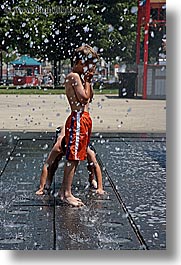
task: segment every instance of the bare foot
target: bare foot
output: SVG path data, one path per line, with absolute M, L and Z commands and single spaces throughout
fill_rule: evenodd
M 90 183 L 90 188 L 98 189 L 97 188 L 97 184 L 96 180 L 93 179 Z
M 61 193 L 61 190 L 60 192 L 59 190 L 58 195 L 63 202 L 64 198 L 66 198 L 70 197 L 74 200 L 80 202 L 82 202 L 80 198 L 76 197 L 75 197 L 71 194 L 72 195 L 65 197 L 67 196 L 63 196 L 65 195 Z
M 106 193 L 107 192 L 102 189 L 97 189 L 96 192 L 97 194 L 102 195 Z
M 63 194 L 59 193 L 58 194 L 59 198 L 60 196 L 61 201 L 66 203 L 75 207 L 79 207 L 84 206 L 84 203 L 80 200 L 82 199 L 77 198 L 72 195 L 65 197 Z
M 75 199 L 71 197 L 66 197 L 68 198 L 64 198 L 62 199 L 61 197 L 61 200 L 69 205 L 76 207 L 81 207 L 86 205 L 80 200 Z
M 50 186 L 46 185 L 45 184 L 44 188 L 39 188 L 36 192 L 35 194 L 38 195 L 50 194 L 51 189 Z
M 44 190 L 41 188 L 38 190 L 37 190 L 35 194 L 38 195 L 43 195 L 44 194 Z

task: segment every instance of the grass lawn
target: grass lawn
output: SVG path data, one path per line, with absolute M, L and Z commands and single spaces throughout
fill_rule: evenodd
M 54 95 L 65 94 L 65 90 L 61 88 L 62 89 L 44 88 L 41 89 L 37 88 L 2 88 L 0 86 L 0 94 L 16 94 L 29 95 L 33 94 L 44 95 Z M 118 94 L 118 89 L 114 89 L 115 88 L 111 89 L 101 89 L 103 90 L 95 89 L 94 92 L 96 94 L 101 94 L 99 95 L 110 94 Z

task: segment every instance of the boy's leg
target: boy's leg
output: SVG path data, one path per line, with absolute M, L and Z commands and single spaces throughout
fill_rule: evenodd
M 43 166 L 40 178 L 40 183 L 39 188 L 36 192 L 37 195 L 43 195 L 44 193 L 44 185 L 45 185 L 48 173 L 48 165 L 46 162 Z
M 84 206 L 83 202 L 79 199 L 74 197 L 71 191 L 71 188 L 74 174 L 77 167 L 79 161 L 82 161 L 86 159 L 87 150 L 87 146 L 89 142 L 92 123 L 91 119 L 88 112 L 81 112 L 73 111 L 66 121 L 65 130 L 65 142 L 67 147 L 66 150 L 66 157 L 67 161 L 65 164 L 64 172 L 64 176 L 61 188 L 59 192 L 59 197 L 60 195 L 61 200 L 73 206 Z
M 92 187 L 96 189 L 97 189 L 97 182 L 94 178 L 95 174 L 95 168 L 93 162 L 92 163 L 91 156 L 89 155 L 87 155 L 87 168 L 89 176 L 89 181 L 88 179 L 90 186 L 91 187 Z
M 102 178 L 102 174 L 101 169 L 97 161 L 95 152 L 88 147 L 87 152 L 87 159 L 89 164 L 90 176 L 89 180 L 93 180 L 92 179 L 93 172 L 95 174 L 97 182 L 97 188 L 96 192 L 100 194 L 104 194 L 106 192 L 103 189 Z
M 65 144 L 65 139 L 64 134 L 65 136 L 65 131 L 64 127 L 58 127 L 56 130 L 56 140 L 53 148 L 54 152 L 57 152 L 57 156 L 54 161 L 49 167 L 48 170 L 48 174 L 46 184 L 46 188 L 49 189 L 52 183 L 53 179 L 53 178 L 58 167 L 58 164 L 59 162 L 62 158 L 65 153 L 66 149 Z
M 51 151 L 50 155 L 47 160 L 43 166 L 43 167 L 40 178 L 40 184 L 39 188 L 36 192 L 37 195 L 42 195 L 44 192 L 44 187 L 46 183 L 47 179 L 48 176 L 49 179 L 49 183 L 50 185 L 53 179 L 53 175 L 50 175 L 50 170 L 49 170 L 53 164 L 54 162 L 53 157 L 55 157 L 56 159 L 57 153 Z
M 62 152 L 61 145 L 62 138 L 60 137 L 59 137 L 56 143 L 53 147 L 48 157 L 48 158 L 43 166 L 43 167 L 40 178 L 40 184 L 39 188 L 36 192 L 37 195 L 42 195 L 44 192 L 44 187 L 47 180 L 47 188 L 50 187 L 51 184 L 53 179 L 54 174 L 58 166 L 58 161 L 62 158 L 63 154 Z M 58 156 L 58 160 L 56 160 L 57 158 Z M 55 165 L 52 164 L 56 163 L 55 164 Z
M 50 187 L 53 181 L 53 178 L 58 167 L 59 162 L 62 158 L 63 154 L 62 153 L 58 155 L 55 159 L 55 161 L 51 164 L 52 165 L 48 167 L 48 173 L 46 181 L 45 188 L 48 190 Z
M 68 161 L 65 163 L 64 174 L 63 181 L 59 192 L 59 196 L 62 201 L 67 203 L 73 206 L 82 206 L 84 205 L 82 201 L 78 198 L 74 197 L 71 191 L 72 181 L 73 183 L 73 177 L 79 161 Z
M 87 167 L 89 175 L 89 179 L 90 187 L 92 187 L 96 189 L 97 189 L 97 176 L 95 181 L 94 177 L 96 175 L 95 172 L 95 167 L 94 163 L 98 161 L 96 161 L 96 156 L 93 150 L 92 151 L 88 145 L 87 152 Z

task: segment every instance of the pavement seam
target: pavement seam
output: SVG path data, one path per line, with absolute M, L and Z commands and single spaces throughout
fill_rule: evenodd
M 129 222 L 140 243 L 143 250 L 147 250 L 149 249 L 144 239 L 132 217 L 127 208 L 120 194 L 117 190 L 116 187 L 107 170 L 104 166 L 104 165 L 101 159 L 97 153 L 94 147 L 92 147 L 96 153 L 97 159 L 100 165 L 102 170 L 103 170 L 106 175 L 111 186 L 119 202 L 122 207 L 123 211 L 124 211 Z
M 5 170 L 11 158 L 11 157 L 15 150 L 18 144 L 18 141 L 20 140 L 17 140 L 14 147 L 13 148 L 10 153 L 7 159 L 6 160 L 5 164 L 1 171 L 0 172 L 0 179 Z
M 53 196 L 54 197 L 53 202 L 53 250 L 56 250 L 56 243 L 57 239 L 56 236 L 57 238 L 56 223 L 56 198 L 57 197 Z M 53 194 L 55 194 L 55 179 L 53 182 Z

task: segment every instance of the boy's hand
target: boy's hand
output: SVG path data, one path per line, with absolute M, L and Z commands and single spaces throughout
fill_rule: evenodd
M 90 71 L 86 72 L 84 76 L 84 80 L 85 82 L 89 82 L 90 83 L 92 79 L 94 73 Z

